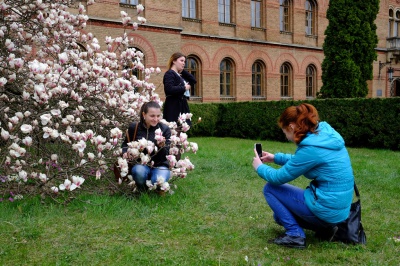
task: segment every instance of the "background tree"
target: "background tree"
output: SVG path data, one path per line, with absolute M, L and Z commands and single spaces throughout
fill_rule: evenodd
M 336 0 L 330 2 L 327 12 L 327 17 L 329 24 L 325 32 L 326 37 L 323 47 L 325 57 L 322 64 L 322 77 L 323 85 L 319 94 L 320 98 L 344 98 L 365 97 L 368 93 L 368 88 L 367 81 L 372 79 L 373 75 L 373 62 L 377 57 L 375 49 L 378 42 L 375 20 L 379 9 L 379 0 L 362 1 L 362 0 L 351 1 L 347 0 Z

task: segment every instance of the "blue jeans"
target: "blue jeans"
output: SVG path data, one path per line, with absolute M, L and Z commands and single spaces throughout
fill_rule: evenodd
M 132 167 L 131 175 L 132 174 L 133 179 L 138 187 L 139 188 L 146 188 L 146 181 L 150 179 L 153 184 L 157 182 L 157 177 L 163 177 L 165 181 L 169 180 L 171 174 L 169 168 L 165 166 L 155 167 L 157 168 L 152 168 L 146 165 L 137 164 Z
M 304 191 L 305 190 L 289 184 L 277 185 L 267 183 L 264 188 L 263 193 L 267 202 L 274 214 L 273 216 L 276 222 L 284 227 L 287 235 L 294 236 L 299 236 L 305 238 L 305 234 L 303 228 L 315 231 L 323 230 L 334 225 L 321 220 L 311 212 L 305 204 L 304 195 Z

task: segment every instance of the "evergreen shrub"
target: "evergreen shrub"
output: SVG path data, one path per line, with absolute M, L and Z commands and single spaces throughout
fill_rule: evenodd
M 286 107 L 306 102 L 315 106 L 319 113 L 321 121 L 326 121 L 342 135 L 345 140 L 347 146 L 352 147 L 379 148 L 383 149 L 400 150 L 400 98 L 377 98 L 369 99 L 354 98 L 350 99 L 321 99 L 302 101 L 276 101 L 198 104 L 190 104 L 190 109 L 193 116 L 192 120 L 195 124 L 188 134 L 194 136 L 215 136 L 265 140 L 286 141 L 285 137 L 277 124 L 278 117 Z M 198 117 L 202 118 L 201 123 L 196 124 Z

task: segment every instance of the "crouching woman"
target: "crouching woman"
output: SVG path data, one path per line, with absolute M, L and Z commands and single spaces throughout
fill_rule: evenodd
M 256 151 L 253 160 L 253 166 L 259 176 L 267 181 L 263 191 L 266 200 L 273 212 L 274 220 L 285 229 L 285 234 L 277 238 L 273 242 L 279 245 L 295 248 L 302 248 L 306 246 L 304 229 L 314 230 L 322 239 L 332 240 L 337 230 L 337 224 L 343 221 L 348 217 L 353 196 L 354 178 L 350 158 L 343 139 L 340 134 L 336 131 L 326 122 L 320 122 L 317 110 L 313 105 L 304 103 L 297 106 L 292 106 L 285 109 L 278 120 L 278 124 L 288 140 L 293 142 L 298 146 L 294 154 L 272 153 L 263 151 L 260 159 Z M 309 186 L 303 189 L 287 183 L 301 176 L 310 180 Z M 273 163 L 281 166 L 278 170 L 262 162 Z
M 155 102 L 149 102 L 142 105 L 140 113 L 140 121 L 132 123 L 129 127 L 128 132 L 130 142 L 131 141 L 137 141 L 143 139 L 143 138 L 154 143 L 156 148 L 149 155 L 146 147 L 143 151 L 143 153 L 148 155 L 154 163 L 150 166 L 149 164 L 142 164 L 140 158 L 136 160 L 139 162 L 132 167 L 131 174 L 139 191 L 147 189 L 146 181 L 150 179 L 152 184 L 157 183 L 157 178 L 163 178 L 165 182 L 169 180 L 171 174 L 169 168 L 169 163 L 166 156 L 169 155 L 169 149 L 171 133 L 170 129 L 167 125 L 160 122 L 161 118 L 161 108 L 159 104 Z M 156 135 L 157 128 L 161 130 L 162 135 L 165 140 L 158 143 Z M 126 153 L 128 146 L 128 139 L 126 136 L 122 146 L 123 153 Z

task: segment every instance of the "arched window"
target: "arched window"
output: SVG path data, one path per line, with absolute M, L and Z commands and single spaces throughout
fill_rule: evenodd
M 308 0 L 305 3 L 305 31 L 306 35 L 316 35 L 316 6 L 314 1 Z
M 315 98 L 316 92 L 316 70 L 314 66 L 313 65 L 309 65 L 306 69 L 306 99 Z
M 234 75 L 234 66 L 231 60 L 227 58 L 225 58 L 221 61 L 220 66 L 220 96 L 223 97 L 233 97 Z
M 281 78 L 280 78 L 281 98 L 284 99 L 288 99 L 292 98 L 292 69 L 289 63 L 285 63 L 281 66 L 280 70 L 280 74 Z
M 265 91 L 264 87 L 265 73 L 265 69 L 264 64 L 260 61 L 256 61 L 252 66 L 252 95 L 253 99 L 265 99 Z
M 292 13 L 291 8 L 292 10 L 292 4 L 290 0 L 280 0 L 280 31 L 283 32 L 291 32 L 292 30 Z
M 388 37 L 392 37 L 393 36 L 394 22 L 394 14 L 392 9 L 390 9 L 389 12 L 389 19 L 388 32 L 389 30 L 388 35 Z
M 198 58 L 194 56 L 190 55 L 188 56 L 187 56 L 185 64 L 185 70 L 186 70 L 194 76 L 197 82 L 194 86 L 191 87 L 191 91 L 190 93 L 191 97 L 201 97 L 201 94 L 199 89 L 200 87 L 201 82 L 200 77 L 200 66 Z

